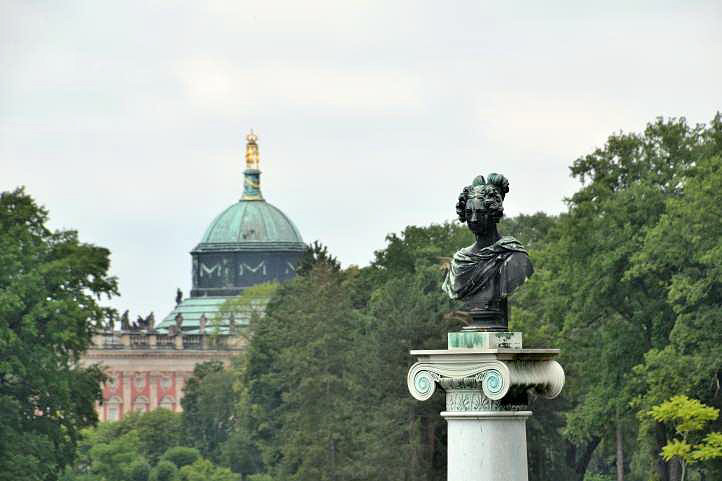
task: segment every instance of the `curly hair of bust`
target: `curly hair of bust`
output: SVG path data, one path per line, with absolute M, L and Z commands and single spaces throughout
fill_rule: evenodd
M 462 223 L 466 222 L 466 204 L 468 199 L 469 191 L 473 186 L 468 186 L 464 187 L 458 199 L 456 206 L 456 211 L 459 221 Z
M 486 180 L 481 174 L 475 178 L 472 185 L 464 187 L 458 199 L 456 206 L 456 211 L 459 221 L 463 223 L 466 222 L 466 205 L 470 195 L 474 188 L 486 185 L 493 186 L 500 194 L 503 200 L 505 199 L 505 195 L 509 192 L 509 183 L 507 178 L 501 174 L 491 173 Z
M 503 201 L 504 197 L 509 191 L 509 183 L 507 178 L 501 174 L 491 173 L 487 179 L 487 185 L 493 185 L 501 195 Z

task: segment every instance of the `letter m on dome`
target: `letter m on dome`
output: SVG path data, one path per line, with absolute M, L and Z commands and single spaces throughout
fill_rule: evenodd
M 261 261 L 256 267 L 252 267 L 245 263 L 241 263 L 239 267 L 239 275 L 243 276 L 245 271 L 246 270 L 254 274 L 261 271 L 261 274 L 265 276 L 267 272 L 266 269 L 265 261 Z
M 220 275 L 220 265 L 221 264 L 217 263 L 210 268 L 205 265 L 206 264 L 201 263 L 200 266 L 200 276 L 203 277 L 209 277 L 216 273 L 216 275 Z

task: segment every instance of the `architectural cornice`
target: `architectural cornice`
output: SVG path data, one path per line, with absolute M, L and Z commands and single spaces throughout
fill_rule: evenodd
M 82 357 L 92 359 L 115 358 L 158 358 L 167 359 L 198 358 L 217 357 L 222 358 L 231 357 L 242 352 L 242 349 L 226 350 L 142 350 L 136 349 L 132 350 L 100 349 L 90 349 Z

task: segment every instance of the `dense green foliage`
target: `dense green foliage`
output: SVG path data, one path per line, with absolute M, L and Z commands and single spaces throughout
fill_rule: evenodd
M 569 212 L 563 215 L 536 257 L 537 274 L 515 300 L 522 307 L 516 327 L 528 334 L 540 333 L 539 341 L 563 348 L 562 360 L 569 380 L 560 404 L 565 419 L 562 432 L 567 443 L 568 462 L 580 480 L 586 471 L 611 472 L 618 459 L 632 479 L 678 480 L 679 469 L 658 456 L 671 433 L 667 427 L 638 415 L 675 394 L 686 394 L 718 406 L 722 332 L 720 328 L 722 227 L 719 187 L 722 180 L 722 120 L 719 115 L 707 126 L 690 127 L 682 120 L 658 121 L 648 126 L 644 133 L 611 135 L 605 147 L 576 161 L 571 172 L 586 184 L 569 200 Z
M 198 449 L 188 446 L 193 440 L 187 437 L 184 428 L 185 420 L 182 415 L 163 409 L 158 409 L 148 413 L 129 413 L 121 421 L 103 423 L 94 428 L 85 428 L 78 450 L 78 458 L 72 470 L 66 471 L 63 481 L 191 481 L 200 480 L 223 481 L 239 481 L 239 476 L 203 457 Z M 214 371 L 215 364 L 210 363 L 199 367 L 198 372 L 206 373 Z
M 103 375 L 98 368 L 82 368 L 78 366 L 79 357 L 89 344 L 93 326 L 105 322 L 111 312 L 97 303 L 100 296 L 116 294 L 116 281 L 108 276 L 109 252 L 105 249 L 79 242 L 76 231 L 50 231 L 47 227 L 48 214 L 21 189 L 0 194 L 0 480 L 53 480 L 73 460 L 79 428 L 98 422 L 93 405 L 100 396 L 100 385 Z
M 234 380 L 224 372 L 224 365 L 220 362 L 216 361 L 199 364 L 195 367 L 193 376 L 189 379 L 184 389 L 184 397 L 182 401 L 184 415 L 183 422 L 186 437 L 191 445 L 196 447 L 204 456 L 215 461 L 219 460 L 221 456 L 221 446 L 227 440 L 232 428 L 234 414 L 238 398 L 233 388 Z

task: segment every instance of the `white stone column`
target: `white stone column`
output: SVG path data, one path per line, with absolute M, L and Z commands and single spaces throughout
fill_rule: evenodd
M 441 414 L 448 422 L 448 440 L 447 481 L 528 481 L 526 426 L 526 419 L 533 414 L 529 411 L 490 411 L 466 412 L 446 411 Z

